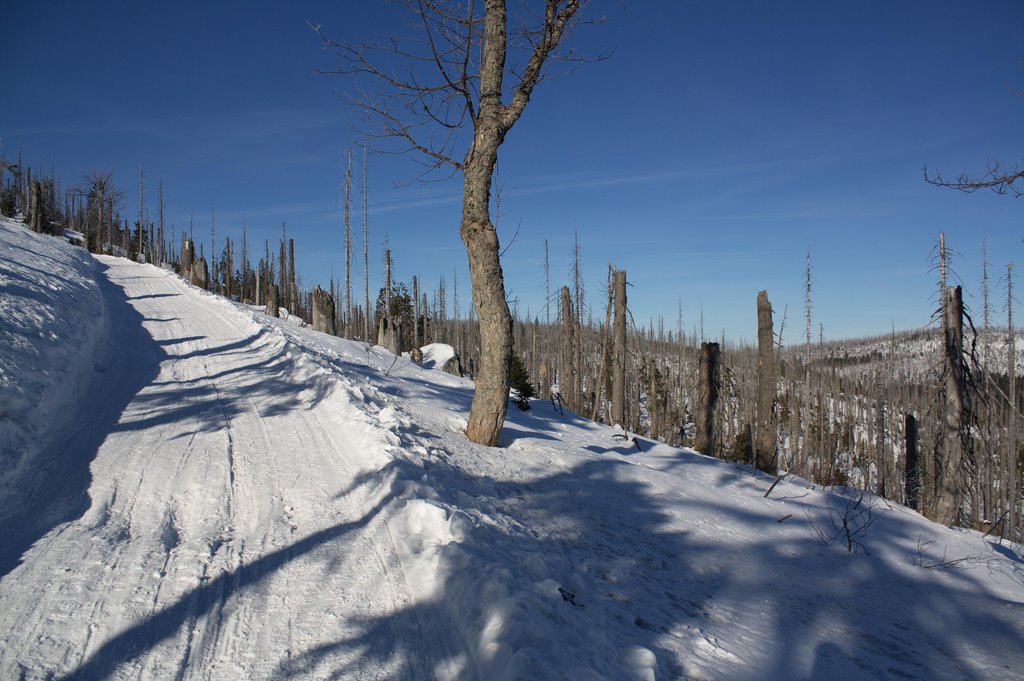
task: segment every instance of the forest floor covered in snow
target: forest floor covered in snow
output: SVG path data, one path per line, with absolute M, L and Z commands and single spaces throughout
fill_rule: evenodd
M 327 336 L 196 289 L 166 270 L 87 252 L 3 220 L 0 236 L 0 678 L 163 679 L 830 679 L 1019 679 L 1024 669 L 1024 562 L 1015 547 L 975 532 L 938 527 L 911 510 L 851 490 L 823 489 L 793 478 L 775 482 L 742 466 L 644 440 L 620 440 L 614 431 L 535 401 L 529 413 L 511 408 L 499 449 L 472 445 L 463 436 L 473 383 L 360 344 Z M 851 552 L 841 527 L 844 517 L 853 534 Z

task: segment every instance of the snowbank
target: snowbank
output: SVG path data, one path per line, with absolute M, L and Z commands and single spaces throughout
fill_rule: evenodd
M 103 333 L 104 319 L 102 300 L 95 280 L 96 264 L 87 252 L 71 245 L 65 240 L 33 233 L 23 225 L 12 220 L 0 219 L 0 328 L 0 468 L 5 472 L 0 479 L 0 498 L 7 498 L 22 485 L 24 478 L 37 463 L 38 455 L 54 445 L 54 436 L 88 414 L 78 402 L 85 387 L 95 374 L 93 361 L 96 345 Z M 0 520 L 15 509 L 10 504 L 0 504 Z

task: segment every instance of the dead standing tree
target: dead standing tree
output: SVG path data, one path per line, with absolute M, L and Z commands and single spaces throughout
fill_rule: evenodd
M 966 405 L 966 366 L 964 359 L 963 319 L 964 315 L 961 286 L 947 288 L 943 302 L 944 374 L 943 392 L 945 403 L 945 416 L 942 438 L 942 457 L 936 466 L 934 519 L 938 522 L 948 525 L 958 520 L 967 486 L 968 452 L 965 441 L 968 436 L 968 411 Z
M 319 286 L 314 288 L 311 295 L 312 309 L 312 323 L 313 329 L 330 335 L 337 335 L 337 329 L 335 323 L 335 305 L 334 300 L 330 293 L 322 289 Z
M 614 299 L 614 322 L 612 368 L 612 397 L 611 422 L 625 427 L 626 361 L 626 313 L 627 309 L 626 290 L 627 280 L 625 271 L 615 271 L 613 277 Z
M 776 368 L 775 364 L 772 310 L 766 291 L 760 291 L 757 297 L 758 338 L 756 419 L 757 425 L 754 445 L 756 468 L 773 475 L 777 471 L 775 415 L 776 385 Z
M 575 351 L 579 330 L 577 326 L 578 320 L 573 310 L 569 288 L 565 285 L 561 290 L 561 299 L 562 338 L 560 354 L 560 364 L 558 376 L 558 392 L 566 407 L 576 413 L 580 408 L 580 397 L 579 368 L 577 364 L 577 355 Z
M 715 455 L 716 445 L 715 422 L 715 413 L 719 395 L 719 382 L 718 369 L 720 344 L 711 342 L 705 342 L 701 344 L 698 371 L 698 407 L 695 415 L 696 427 L 695 443 L 694 447 L 698 452 L 711 456 Z
M 406 150 L 424 158 L 429 171 L 447 168 L 464 176 L 460 233 L 468 254 L 474 309 L 479 318 L 481 342 L 480 363 L 466 434 L 471 441 L 496 446 L 507 410 L 512 342 L 512 319 L 506 300 L 498 237 L 490 213 L 492 182 L 500 145 L 522 114 L 534 90 L 553 61 L 561 58 L 557 51 L 586 0 L 546 0 L 542 14 L 536 18 L 527 11 L 513 20 L 533 23 L 510 34 L 506 0 L 488 0 L 463 4 L 423 0 L 407 0 L 406 5 L 416 18 L 419 35 L 411 38 L 392 37 L 381 44 L 350 44 L 331 41 L 316 27 L 327 48 L 334 50 L 344 62 L 333 73 L 369 81 L 368 95 L 354 101 L 378 128 L 370 137 L 397 139 Z M 404 68 L 391 70 L 387 65 L 398 57 Z M 456 152 L 464 145 L 468 147 L 460 160 Z M 473 133 L 469 140 L 461 131 Z M 525 61 L 517 64 L 520 53 Z

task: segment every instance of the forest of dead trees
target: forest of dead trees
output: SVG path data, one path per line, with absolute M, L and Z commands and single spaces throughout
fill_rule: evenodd
M 1013 265 L 994 271 L 984 255 L 983 278 L 974 294 L 981 309 L 965 310 L 963 288 L 946 284 L 950 276 L 946 244 L 941 236 L 936 247 L 937 297 L 932 327 L 849 341 L 824 341 L 824 330 L 813 326 L 811 259 L 808 253 L 802 334 L 793 339 L 788 330 L 797 324 L 772 310 L 768 292 L 750 292 L 750 328 L 759 330 L 757 346 L 709 338 L 693 324 L 685 328 L 681 303 L 675 320 L 633 320 L 626 301 L 627 273 L 608 265 L 607 286 L 595 295 L 584 290 L 579 234 L 573 240 L 572 265 L 564 283 L 551 280 L 547 243 L 543 243 L 546 304 L 540 311 L 521 310 L 513 300 L 515 361 L 524 368 L 544 407 L 619 426 L 642 450 L 643 437 L 692 448 L 712 456 L 752 465 L 771 474 L 797 476 L 817 485 L 850 485 L 917 509 L 938 522 L 971 527 L 1020 541 L 1023 526 L 1020 474 L 1022 466 L 1021 417 L 1024 408 L 1019 369 L 1024 346 L 1013 324 Z M 460 296 L 458 279 L 402 282 L 393 278 L 391 250 L 385 246 L 381 265 L 385 283 L 371 297 L 365 171 L 363 176 L 361 224 L 353 225 L 351 159 L 345 176 L 343 278 L 323 287 L 306 285 L 295 268 L 295 242 L 284 225 L 278 242 L 250 243 L 245 227 L 218 228 L 213 210 L 200 235 L 193 221 L 186 226 L 165 225 L 162 182 L 152 212 L 144 211 L 145 169 L 139 165 L 139 214 L 128 217 L 122 211 L 126 196 L 109 173 L 93 172 L 76 184 L 63 184 L 52 172 L 24 167 L 20 157 L 15 161 L 0 159 L 0 210 L 5 216 L 20 214 L 33 230 L 62 236 L 66 228 L 80 233 L 90 252 L 117 255 L 175 270 L 196 285 L 236 300 L 297 316 L 326 333 L 412 352 L 429 342 L 453 345 L 471 377 L 479 361 L 479 329 L 465 289 Z M 357 267 L 353 233 L 362 229 L 362 265 Z M 364 276 L 361 288 L 351 275 L 359 269 Z

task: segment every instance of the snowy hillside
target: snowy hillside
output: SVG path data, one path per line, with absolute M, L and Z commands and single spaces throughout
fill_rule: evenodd
M 744 467 L 645 441 L 616 440 L 613 431 L 535 402 L 530 413 L 511 409 L 500 450 L 471 445 L 462 437 L 473 384 L 347 340 L 322 335 L 193 288 L 165 270 L 86 252 L 5 221 L 0 224 L 0 441 L 3 468 L 0 505 L 0 678 L 163 679 L 900 679 L 1018 679 L 1024 669 L 1024 562 L 1011 548 L 974 533 L 940 528 L 905 508 L 786 481 L 776 484 Z

